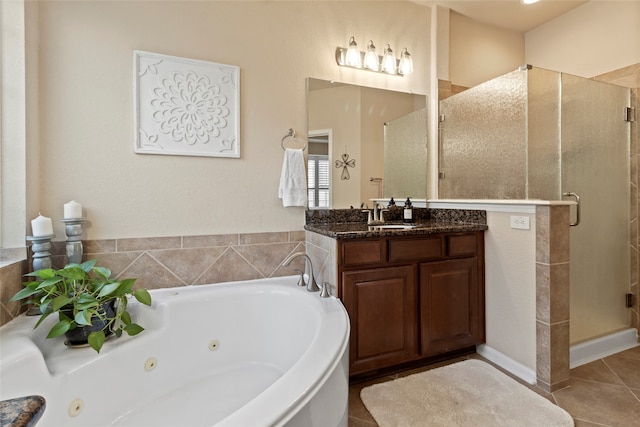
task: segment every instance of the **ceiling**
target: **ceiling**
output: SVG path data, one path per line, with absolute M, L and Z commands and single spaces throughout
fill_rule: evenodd
M 423 0 L 412 0 L 416 3 L 430 6 L 436 4 L 447 7 L 476 21 L 515 32 L 524 33 L 561 15 L 587 2 L 586 1 L 576 0 L 541 0 L 537 3 L 529 5 L 522 4 L 520 0 L 501 0 L 497 1 L 471 0 L 464 1 L 452 0 L 429 1 Z

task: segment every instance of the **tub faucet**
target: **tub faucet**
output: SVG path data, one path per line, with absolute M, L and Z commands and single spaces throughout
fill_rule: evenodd
M 314 278 L 313 269 L 312 263 L 310 258 L 307 254 L 302 252 L 292 254 L 283 261 L 282 266 L 287 266 L 296 258 L 301 257 L 301 256 L 305 258 L 305 272 L 308 277 L 308 281 L 305 283 L 307 291 L 312 292 L 316 292 L 320 290 Z

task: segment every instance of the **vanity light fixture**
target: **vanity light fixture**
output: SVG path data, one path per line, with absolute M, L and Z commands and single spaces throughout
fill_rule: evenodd
M 413 61 L 411 55 L 405 47 L 403 50 L 399 60 L 396 59 L 389 44 L 386 45 L 383 56 L 377 55 L 372 39 L 368 43 L 366 52 L 359 52 L 354 36 L 349 39 L 349 48 L 336 47 L 336 61 L 339 66 L 362 69 L 375 72 L 403 76 L 413 73 Z
M 360 51 L 358 49 L 357 44 L 353 36 L 349 39 L 349 46 L 346 51 L 345 60 L 345 64 L 350 67 L 362 68 L 362 60 Z
M 381 68 L 383 72 L 390 74 L 396 74 L 396 60 L 391 49 L 388 43 L 384 51 Z
M 401 53 L 399 62 L 398 69 L 399 74 L 404 75 L 411 74 L 413 71 L 413 61 L 409 52 L 405 47 Z
M 364 55 L 364 59 L 363 63 L 365 68 L 374 71 L 379 71 L 379 58 L 375 51 L 375 47 L 371 39 L 368 44 L 366 53 Z

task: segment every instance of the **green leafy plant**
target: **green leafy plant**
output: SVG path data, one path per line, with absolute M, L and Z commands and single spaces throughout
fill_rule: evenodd
M 10 301 L 22 300 L 39 308 L 41 315 L 34 328 L 39 326 L 45 318 L 54 313 L 58 314 L 59 320 L 48 332 L 47 338 L 57 337 L 74 329 L 92 325 L 98 322 L 104 322 L 105 326 L 100 330 L 91 332 L 88 336 L 88 343 L 96 352 L 100 351 L 107 335 L 113 332 L 119 337 L 124 332 L 133 337 L 145 329 L 141 326 L 132 322 L 130 314 L 127 310 L 128 298 L 133 297 L 142 304 L 151 305 L 151 294 L 145 289 L 132 290 L 136 279 L 127 279 L 117 280 L 110 278 L 112 272 L 106 268 L 96 266 L 96 259 L 81 264 L 71 263 L 58 270 L 48 268 L 35 271 L 26 275 L 37 279 L 23 283 L 24 287 L 12 297 Z M 115 301 L 114 311 L 104 309 L 105 305 Z

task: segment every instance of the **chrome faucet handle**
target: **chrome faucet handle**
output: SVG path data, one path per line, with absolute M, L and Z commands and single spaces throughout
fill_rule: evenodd
M 318 287 L 317 283 L 314 277 L 312 271 L 309 277 L 309 282 L 307 283 L 306 290 L 310 292 L 315 292 L 320 291 L 320 287 Z
M 385 222 L 384 215 L 384 213 L 389 211 L 389 209 L 381 209 L 379 212 L 379 221 L 383 223 Z
M 306 286 L 306 283 L 303 270 L 296 269 L 294 270 L 300 274 L 300 275 L 299 279 L 297 283 L 297 286 Z
M 372 211 L 368 209 L 366 209 L 362 210 L 363 214 L 365 211 L 368 215 L 367 222 L 367 224 L 371 224 L 373 222 Z
M 319 296 L 322 298 L 327 298 L 331 296 L 330 292 L 329 290 L 331 285 L 327 282 L 323 282 L 321 288 L 321 290 Z

